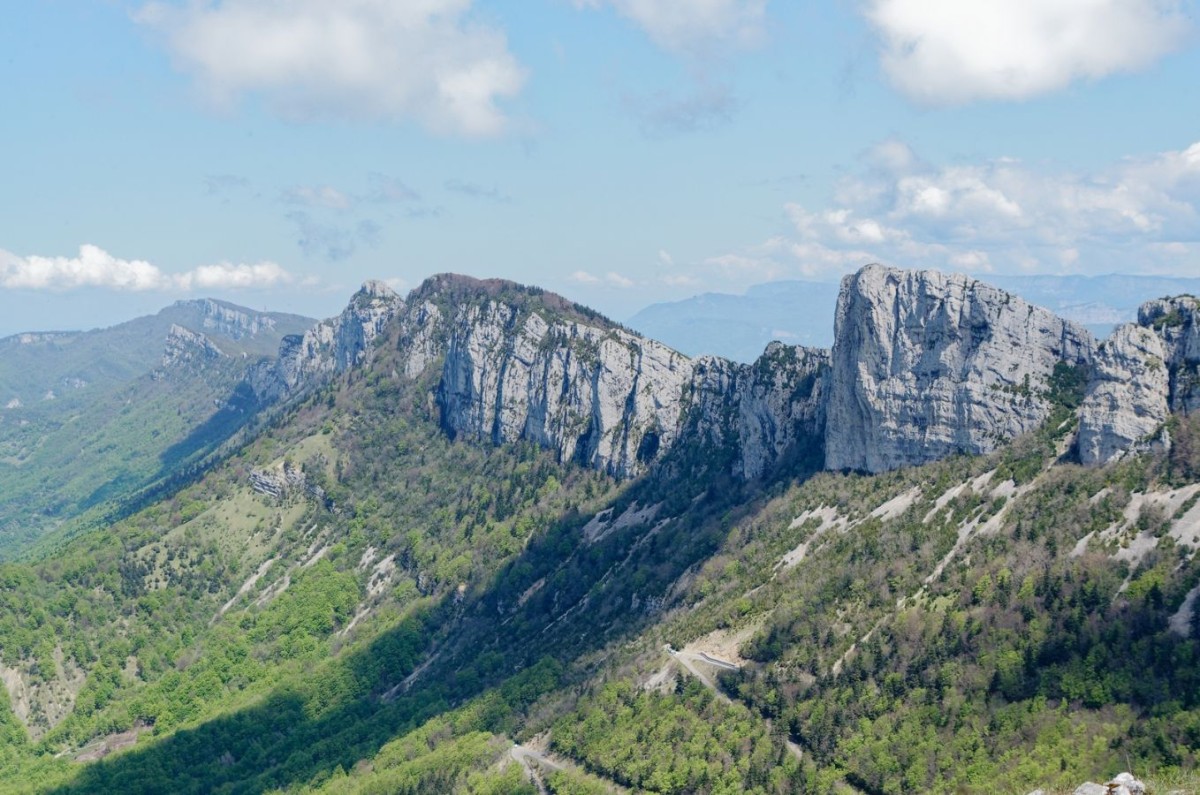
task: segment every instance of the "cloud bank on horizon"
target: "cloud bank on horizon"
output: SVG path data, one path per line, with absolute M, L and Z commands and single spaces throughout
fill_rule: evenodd
M 1002 272 L 1071 271 L 1084 260 L 1097 272 L 1117 272 L 1135 259 L 1145 273 L 1195 275 L 1200 257 L 1200 140 L 1184 150 L 1122 161 L 1102 173 L 1046 172 L 1007 157 L 966 165 L 934 165 L 922 161 L 905 143 L 893 140 L 881 143 L 864 157 L 863 169 L 840 180 L 831 207 L 815 211 L 791 201 L 784 208 L 793 229 L 754 246 L 707 260 L 703 265 L 720 278 L 763 281 L 797 275 L 820 278 L 838 275 L 871 261 L 983 273 Z
M 181 273 L 166 273 L 148 261 L 121 259 L 94 245 L 84 244 L 76 257 L 18 256 L 0 249 L 0 287 L 10 289 L 64 291 L 92 287 L 134 292 L 264 288 L 291 283 L 293 276 L 276 263 L 268 261 L 250 264 L 224 262 L 200 266 Z

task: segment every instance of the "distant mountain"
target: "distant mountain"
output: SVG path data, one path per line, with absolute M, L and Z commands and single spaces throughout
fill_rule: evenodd
M 260 313 L 221 301 L 202 299 L 178 302 L 158 313 L 109 328 L 83 332 L 28 332 L 0 339 L 0 555 L 10 553 L 63 522 L 191 464 L 245 419 L 249 406 L 237 404 L 232 388 L 252 365 L 276 354 L 284 336 L 302 333 L 315 321 L 290 314 Z
M 630 327 L 689 355 L 713 354 L 743 362 L 753 362 L 773 339 L 790 344 L 829 347 L 833 339 L 833 314 L 838 292 L 837 284 L 802 281 L 781 281 L 751 286 L 744 295 L 707 293 L 679 301 L 660 303 L 646 307 L 627 321 Z M 1029 302 L 1052 310 L 1061 317 L 1081 324 L 1098 337 L 1106 337 L 1116 324 L 1136 320 L 1138 306 L 1144 301 L 1169 295 L 1200 294 L 1200 278 L 1179 278 L 1114 274 L 1103 276 L 987 276 L 986 281 L 1021 296 Z
M 777 340 L 788 344 L 827 347 L 832 343 L 834 310 L 838 293 L 838 284 L 798 281 L 781 281 L 749 287 L 744 295 L 707 293 L 680 301 L 654 304 L 643 309 L 628 320 L 627 325 L 688 355 L 712 354 L 746 363 L 754 361 L 770 341 Z

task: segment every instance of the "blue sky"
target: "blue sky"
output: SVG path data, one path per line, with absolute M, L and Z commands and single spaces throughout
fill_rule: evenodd
M 623 319 L 647 303 L 785 278 L 833 280 L 869 261 L 986 273 L 1200 273 L 1200 41 L 1194 0 L 830 0 L 821 3 L 739 0 L 244 0 L 25 0 L 8 8 L 0 36 L 0 332 L 109 324 L 190 296 L 213 295 L 252 306 L 324 316 L 335 313 L 364 278 L 382 278 L 405 290 L 439 271 L 505 277 L 545 286 Z

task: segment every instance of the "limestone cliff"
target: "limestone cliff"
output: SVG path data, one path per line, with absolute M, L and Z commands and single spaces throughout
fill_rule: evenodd
M 1121 325 L 1099 348 L 1095 370 L 1080 412 L 1079 455 L 1084 465 L 1102 464 L 1149 445 L 1171 412 L 1189 413 L 1200 408 L 1200 299 L 1184 296 L 1147 302 L 1139 309 L 1138 323 Z
M 203 333 L 190 330 L 172 323 L 165 341 L 161 365 L 164 370 L 187 364 L 202 367 L 205 362 L 223 359 L 227 355 Z
M 686 401 L 687 417 L 684 435 L 699 442 L 707 450 L 727 458 L 731 475 L 747 479 L 760 477 L 794 455 L 821 451 L 825 429 L 825 400 L 830 357 L 828 351 L 773 342 L 753 365 L 746 365 L 715 357 L 696 359 Z
M 676 438 L 683 385 L 691 375 L 691 360 L 659 343 L 645 339 L 555 295 L 501 281 L 482 282 L 461 277 L 434 277 L 411 300 L 425 324 L 408 324 L 409 374 L 418 372 L 441 356 L 441 371 L 436 393 L 443 427 L 451 435 L 502 443 L 525 439 L 554 450 L 559 457 L 624 478 L 638 473 Z
M 827 415 L 826 468 L 878 472 L 935 460 L 957 453 L 982 454 L 1043 423 L 1051 407 L 1047 392 L 1055 366 L 1062 362 L 1073 367 L 1090 365 L 1095 344 L 1088 331 L 1003 291 L 966 276 L 928 271 L 906 271 L 872 265 L 844 278 L 836 312 Z
M 1091 380 L 1080 411 L 1080 425 L 1077 445 L 1081 462 L 1087 465 L 1106 463 L 1145 443 L 1167 418 L 1169 411 L 1169 375 L 1165 361 L 1167 357 L 1162 339 L 1150 329 L 1133 323 L 1120 326 L 1099 346 Z
M 252 388 L 262 401 L 270 402 L 303 390 L 362 363 L 376 338 L 404 306 L 404 300 L 381 281 L 367 281 L 351 299 L 347 307 L 336 317 L 318 323 L 303 334 L 289 335 L 283 338 L 277 359 L 255 370 L 249 379 Z
M 1187 413 L 1200 409 L 1200 299 L 1193 296 L 1181 296 L 1147 302 L 1140 307 L 1138 321 L 1139 325 L 1153 329 L 1163 340 L 1165 359 L 1169 372 L 1169 403 L 1172 411 Z

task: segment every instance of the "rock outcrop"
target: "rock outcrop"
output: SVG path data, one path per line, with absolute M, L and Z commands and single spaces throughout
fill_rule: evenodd
M 1200 300 L 1192 295 L 1148 301 L 1139 308 L 1138 324 L 1152 329 L 1162 338 L 1165 351 L 1165 360 L 1169 373 L 1169 403 L 1172 412 L 1190 413 L 1200 409 Z
M 703 448 L 728 460 L 730 475 L 746 479 L 759 478 L 792 455 L 822 449 L 825 429 L 825 402 L 830 356 L 827 350 L 794 346 L 773 342 L 753 365 L 746 365 L 715 357 L 702 357 L 696 360 L 685 402 L 687 406 L 684 436 L 699 442 Z
M 336 317 L 319 323 L 301 335 L 289 335 L 283 338 L 277 360 L 257 369 L 249 379 L 253 391 L 265 402 L 271 402 L 305 389 L 362 363 L 375 340 L 404 306 L 404 300 L 381 281 L 367 281 L 352 298 L 346 309 Z
M 1098 348 L 1090 383 L 1080 410 L 1080 424 L 1077 444 L 1080 461 L 1086 465 L 1102 464 L 1117 458 L 1145 443 L 1162 425 L 1169 415 L 1169 379 L 1165 349 L 1162 339 L 1150 329 L 1134 324 L 1125 324 L 1118 327 Z
M 205 362 L 217 361 L 226 357 L 225 353 L 203 333 L 190 330 L 176 324 L 171 324 L 165 343 L 161 366 L 165 370 L 185 364 L 202 367 Z
M 526 439 L 555 451 L 561 460 L 572 461 L 624 478 L 638 473 L 676 438 L 683 385 L 691 376 L 691 360 L 661 344 L 639 336 L 597 317 L 564 310 L 565 301 L 554 295 L 522 293 L 516 285 L 480 282 L 473 301 L 444 300 L 437 311 L 429 314 L 443 325 L 444 352 L 437 398 L 442 424 L 449 434 L 500 443 Z M 434 358 L 420 346 L 412 355 L 424 365 Z M 462 276 L 453 286 L 463 288 Z
M 211 299 L 198 299 L 191 302 L 180 303 L 190 303 L 200 311 L 202 328 L 207 332 L 215 332 L 234 340 L 239 340 L 276 328 L 276 320 L 268 315 L 252 312 Z
M 924 463 L 958 453 L 987 453 L 1016 436 L 1033 430 L 1045 420 L 1051 408 L 1048 392 L 1056 366 L 1084 367 L 1090 365 L 1095 345 L 1088 331 L 1003 291 L 962 275 L 907 271 L 871 265 L 844 279 L 837 306 L 827 414 L 826 468 L 875 472 Z
M 1191 298 L 1166 299 L 1144 305 L 1138 325 L 1125 326 L 1100 348 L 1084 328 L 968 276 L 870 266 L 844 279 L 837 305 L 833 352 L 773 343 L 752 366 L 708 356 L 694 360 L 550 292 L 505 281 L 434 275 L 403 300 L 380 282 L 368 282 L 340 316 L 284 340 L 278 360 L 255 371 L 249 382 L 260 401 L 280 400 L 360 364 L 391 322 L 399 356 L 392 376 L 424 380 L 447 434 L 497 444 L 526 440 L 553 450 L 558 457 L 623 478 L 638 475 L 672 448 L 686 444 L 734 477 L 754 480 L 784 467 L 797 456 L 824 457 L 825 469 L 878 472 L 930 462 L 954 454 L 984 454 L 1044 423 L 1066 384 L 1094 370 L 1081 410 L 1080 457 L 1089 464 L 1108 460 L 1142 443 L 1173 412 L 1200 407 L 1200 302 Z
M 1091 382 L 1080 410 L 1079 455 L 1081 462 L 1087 465 L 1102 464 L 1151 446 L 1159 439 L 1158 432 L 1171 412 L 1188 413 L 1200 409 L 1200 299 L 1184 296 L 1147 302 L 1139 309 L 1138 323 L 1119 326 L 1099 348 Z

